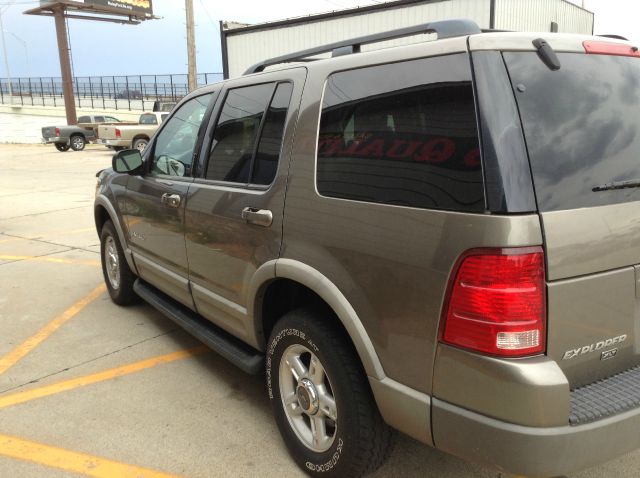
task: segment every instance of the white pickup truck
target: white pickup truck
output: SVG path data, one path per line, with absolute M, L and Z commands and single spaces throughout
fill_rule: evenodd
M 137 149 L 142 152 L 146 147 L 149 141 L 159 126 L 168 116 L 169 112 L 150 112 L 140 115 L 139 123 L 135 125 L 125 125 L 121 126 L 115 125 L 106 125 L 98 127 L 98 143 L 114 149 L 119 149 L 130 148 Z

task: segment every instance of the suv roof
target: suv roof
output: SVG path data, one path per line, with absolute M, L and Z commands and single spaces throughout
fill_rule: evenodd
M 455 19 L 428 23 L 344 40 L 264 60 L 252 66 L 245 71 L 244 76 L 262 72 L 268 67 L 270 72 L 290 68 L 292 63 L 320 62 L 329 61 L 339 57 L 361 52 L 361 46 L 426 33 L 438 33 L 437 40 L 428 41 L 424 43 L 433 43 L 452 38 L 468 38 L 468 48 L 472 51 L 491 50 L 536 51 L 533 40 L 543 37 L 555 52 L 585 52 L 584 42 L 595 38 L 608 43 L 630 44 L 626 40 L 610 36 L 604 37 L 578 34 L 543 32 L 513 32 L 482 30 L 474 21 L 465 19 Z M 316 55 L 331 53 L 331 58 L 312 58 Z M 400 45 L 390 48 L 405 48 L 410 45 Z

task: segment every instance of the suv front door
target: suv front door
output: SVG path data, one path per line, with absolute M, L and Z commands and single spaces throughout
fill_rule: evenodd
M 157 134 L 146 158 L 146 171 L 143 176 L 130 176 L 127 186 L 127 204 L 126 211 L 132 252 L 140 277 L 189 307 L 194 308 L 188 283 L 188 269 L 184 238 L 184 221 L 185 201 L 189 187 L 193 180 L 192 169 L 194 153 L 199 142 L 201 126 L 207 114 L 214 94 L 208 93 L 191 99 L 180 106 Z
M 257 346 L 253 324 L 247 313 L 247 299 L 254 273 L 264 264 L 278 257 L 282 238 L 282 216 L 288 168 L 289 151 L 306 73 L 305 67 L 261 76 L 259 85 L 254 78 L 242 78 L 227 83 L 212 117 L 211 125 L 200 155 L 201 167 L 198 176 L 189 189 L 185 218 L 186 244 L 192 293 L 198 312 L 205 317 L 241 339 Z

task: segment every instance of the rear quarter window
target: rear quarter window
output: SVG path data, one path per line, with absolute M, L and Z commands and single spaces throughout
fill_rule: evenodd
M 469 61 L 466 53 L 364 68 L 333 74 L 328 79 L 325 86 L 317 149 L 317 189 L 321 195 L 338 198 L 403 206 L 475 212 L 485 210 L 483 178 Z

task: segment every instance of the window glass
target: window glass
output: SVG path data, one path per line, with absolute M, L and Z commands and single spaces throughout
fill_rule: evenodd
M 155 143 L 151 169 L 151 174 L 178 176 L 190 176 L 194 150 L 198 137 L 200 126 L 212 96 L 212 93 L 191 99 L 182 105 L 158 135 Z
M 144 114 L 140 116 L 140 124 L 143 125 L 154 125 L 158 124 L 156 116 L 152 114 Z
M 257 150 L 254 162 L 251 183 L 261 185 L 268 185 L 272 183 L 276 173 L 282 144 L 282 138 L 288 109 L 293 88 L 292 83 L 280 83 L 277 88 L 266 115 Z
M 504 57 L 508 67 L 522 119 L 529 155 L 538 205 L 540 211 L 550 211 L 599 206 L 640 200 L 640 188 L 630 187 L 640 179 L 640 59 L 632 57 L 570 53 L 557 53 L 562 67 L 555 72 L 545 66 L 536 53 L 505 52 Z
M 95 119 L 95 123 L 104 123 L 105 121 L 105 117 L 103 116 L 95 116 L 94 119 Z
M 206 175 L 206 179 L 239 183 L 248 183 L 249 179 L 251 162 L 260 125 L 262 118 L 273 93 L 274 84 L 270 83 L 229 90 L 215 129 Z
M 484 189 L 469 61 L 465 53 L 366 68 L 333 74 L 326 83 L 318 142 L 317 185 L 320 194 L 340 198 L 406 206 L 467 211 L 484 211 Z
M 91 117 L 89 116 L 82 116 L 78 118 L 78 123 L 91 123 Z
M 105 118 L 107 122 L 119 122 L 121 121 L 115 118 L 110 116 L 106 116 Z
M 162 114 L 161 117 L 161 121 L 164 122 L 169 115 L 168 113 L 166 114 Z

